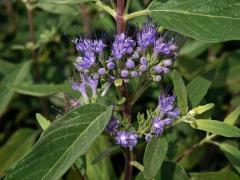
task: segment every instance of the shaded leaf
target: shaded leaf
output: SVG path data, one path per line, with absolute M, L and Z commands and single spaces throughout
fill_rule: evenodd
M 20 129 L 14 133 L 7 142 L 0 150 L 0 177 L 1 177 L 5 174 L 4 171 L 8 169 L 22 157 L 28 152 L 34 143 L 36 136 L 37 132 L 31 129 Z
M 189 179 L 185 171 L 180 165 L 173 162 L 168 161 L 164 161 L 159 174 L 157 179 L 166 180 L 187 180 Z
M 99 163 L 92 164 L 93 159 L 101 152 L 106 148 L 110 147 L 110 145 L 106 136 L 99 136 L 95 141 L 89 150 L 86 155 L 87 165 L 86 171 L 88 179 L 90 179 L 95 180 L 93 179 L 102 180 L 112 180 L 116 179 L 111 162 L 110 157 L 107 157 L 98 162 Z
M 198 76 L 192 80 L 187 86 L 187 91 L 188 97 L 192 107 L 196 107 L 201 101 L 207 93 L 208 90 L 211 84 L 211 81 L 209 79 L 199 76 Z
M 106 157 L 112 154 L 121 150 L 119 146 L 114 146 L 116 147 L 111 147 L 101 152 L 93 159 L 92 164 L 98 163 L 100 161 Z
M 210 47 L 211 45 L 212 44 L 201 41 L 192 41 L 188 43 L 181 48 L 180 53 L 181 56 L 187 56 L 191 58 L 195 58 L 196 57 L 202 53 Z
M 238 175 L 231 171 L 219 171 L 217 172 L 211 172 L 195 173 L 190 173 L 191 179 L 192 180 L 229 180 L 227 179 L 232 180 L 239 180 L 239 179 Z
M 176 94 L 178 102 L 178 107 L 179 107 L 182 114 L 183 115 L 187 114 L 188 109 L 187 94 L 186 88 L 183 80 L 180 74 L 175 70 L 173 73 L 173 78 L 174 90 Z
M 61 92 L 72 93 L 73 90 L 71 88 L 69 83 L 66 83 L 62 84 L 27 84 L 13 85 L 12 88 L 15 92 L 17 92 L 21 94 L 33 96 L 37 97 L 41 97 L 48 96 Z
M 14 92 L 10 87 L 14 85 L 18 85 L 21 84 L 24 79 L 28 74 L 30 69 L 30 66 L 31 62 L 24 62 L 17 65 L 6 74 L 3 79 L 0 85 L 0 100 L 1 98 L 0 105 L 0 117 L 4 113 L 11 99 L 14 94 Z
M 17 179 L 19 178 L 32 180 L 33 179 L 57 179 L 61 177 L 71 166 L 77 159 L 80 156 L 86 153 L 86 152 L 92 144 L 105 128 L 112 114 L 112 107 L 107 108 L 103 106 L 93 104 L 80 107 L 69 112 L 59 119 L 55 121 L 44 131 L 39 140 L 28 155 L 27 155 L 13 167 L 7 173 L 6 179 Z
M 236 169 L 236 172 L 237 170 L 239 174 L 240 172 L 240 150 L 233 146 L 229 144 L 225 143 L 220 143 L 219 146 L 221 150 L 222 150 L 224 154 L 230 162 L 235 169 Z

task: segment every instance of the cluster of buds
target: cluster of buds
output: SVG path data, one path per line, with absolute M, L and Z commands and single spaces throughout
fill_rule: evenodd
M 177 55 L 178 48 L 173 41 L 166 41 L 163 37 L 159 35 L 157 26 L 152 21 L 144 24 L 140 30 L 137 33 L 136 37 L 129 37 L 123 33 L 116 35 L 111 47 L 111 51 L 110 55 L 104 51 L 107 46 L 102 40 L 95 40 L 80 38 L 75 39 L 74 41 L 76 48 L 80 53 L 80 56 L 76 59 L 75 66 L 76 69 L 79 73 L 81 78 L 80 82 L 76 82 L 72 81 L 73 89 L 81 92 L 82 96 L 86 99 L 86 86 L 89 86 L 92 90 L 93 96 L 96 96 L 96 89 L 99 80 L 110 83 L 116 82 L 120 80 L 128 83 L 130 79 L 135 78 L 147 77 L 156 82 L 161 81 L 163 75 L 169 72 L 169 68 L 172 66 L 173 62 Z

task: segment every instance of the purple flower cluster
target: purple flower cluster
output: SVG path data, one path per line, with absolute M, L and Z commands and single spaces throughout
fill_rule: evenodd
M 133 149 L 133 148 L 137 143 L 138 136 L 135 132 L 131 131 L 124 130 L 120 130 L 120 126 L 121 126 L 119 121 L 114 117 L 112 117 L 112 118 L 109 122 L 107 126 L 106 131 L 113 136 L 116 143 L 117 144 L 123 147 L 128 148 L 131 150 Z
M 174 119 L 176 119 L 179 115 L 179 109 L 180 108 L 176 107 L 175 102 L 176 98 L 175 95 L 170 95 L 162 93 L 159 97 L 159 101 L 158 106 L 156 110 L 157 114 L 156 116 L 152 118 L 152 120 L 150 132 L 145 135 L 145 138 L 148 142 L 154 134 L 154 136 L 159 136 L 163 133 L 165 126 L 169 126 L 172 125 Z
M 161 81 L 163 75 L 169 72 L 170 67 L 172 66 L 173 62 L 177 55 L 178 48 L 173 41 L 168 41 L 159 35 L 157 26 L 152 21 L 144 23 L 141 29 L 136 33 L 136 37 L 129 37 L 123 33 L 116 35 L 111 47 L 110 56 L 105 49 L 108 46 L 100 39 L 93 40 L 86 38 L 77 38 L 73 41 L 77 50 L 81 55 L 76 59 L 75 66 L 76 70 L 81 74 L 81 77 L 85 76 L 88 78 L 81 78 L 80 82 L 76 84 L 73 84 L 75 90 L 80 91 L 85 97 L 86 95 L 85 90 L 87 85 L 93 89 L 94 96 L 96 92 L 94 88 L 98 81 L 100 80 L 104 82 L 113 82 L 118 79 L 123 79 L 127 83 L 132 78 L 140 78 L 141 76 L 145 76 L 157 82 Z

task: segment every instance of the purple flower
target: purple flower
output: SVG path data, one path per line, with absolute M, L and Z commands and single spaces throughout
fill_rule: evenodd
M 107 46 L 102 42 L 104 41 L 100 40 L 95 40 L 80 38 L 75 40 L 76 49 L 82 53 L 84 54 L 85 53 L 90 51 L 96 53 L 102 53 L 104 48 Z
M 129 72 L 126 70 L 122 70 L 121 73 L 121 77 L 123 78 L 127 78 L 129 76 Z
M 141 65 L 139 68 L 140 72 L 145 72 L 147 70 L 148 66 L 146 65 Z
M 163 72 L 163 67 L 161 65 L 157 65 L 153 67 L 153 71 L 159 74 Z
M 170 116 L 171 118 L 175 118 L 179 116 L 179 111 L 177 107 L 175 107 L 175 99 L 176 99 L 175 95 L 173 95 L 171 96 L 167 94 L 161 93 L 160 97 L 159 95 L 159 99 L 158 108 L 159 108 L 162 115 Z
M 120 126 L 120 124 L 117 118 L 113 117 L 112 117 L 108 124 L 106 128 L 106 131 L 111 134 L 112 134 L 116 133 L 118 129 Z
M 78 71 L 81 71 L 89 69 L 95 64 L 96 57 L 95 57 L 94 53 L 90 52 L 86 52 L 83 57 L 79 57 L 77 60 L 77 62 L 76 67 Z
M 165 59 L 163 63 L 164 65 L 165 66 L 171 66 L 172 64 L 172 60 L 170 59 L 166 59 L 166 61 Z
M 138 138 L 137 134 L 133 132 L 123 131 L 118 131 L 115 138 L 116 143 L 123 147 L 128 148 L 130 148 L 131 151 L 133 148 L 137 143 L 137 138 Z
M 169 126 L 172 125 L 173 120 L 171 118 L 167 118 L 163 120 L 162 120 L 165 126 Z
M 140 59 L 140 63 L 143 65 L 148 65 L 148 62 L 146 57 L 141 57 Z
M 119 34 L 121 35 L 116 35 L 115 40 L 113 43 L 112 48 L 112 53 L 116 60 L 118 60 L 122 58 L 125 54 L 131 54 L 133 51 L 133 49 L 135 45 L 134 39 L 133 41 L 132 38 L 128 37 L 126 37 L 124 33 Z
M 164 127 L 164 122 L 159 118 L 155 118 L 154 120 L 153 118 L 152 125 L 152 129 L 151 129 L 153 134 L 155 134 L 157 136 L 161 135 L 163 133 Z
M 128 59 L 126 63 L 126 67 L 129 69 L 133 69 L 135 66 L 135 64 L 133 60 L 132 59 Z
M 147 142 L 151 142 L 150 141 L 152 137 L 152 134 L 150 133 L 146 133 L 145 135 L 145 139 Z
M 105 68 L 99 68 L 98 73 L 100 76 L 103 76 L 106 72 Z
M 151 22 L 150 22 L 143 24 L 142 30 L 137 34 L 137 41 L 139 46 L 141 50 L 145 50 L 148 46 L 154 44 L 155 41 L 158 35 L 156 26 Z
M 89 77 L 87 77 L 87 83 L 90 87 L 92 91 L 92 95 L 95 96 L 97 96 L 97 91 L 98 81 L 100 80 L 96 79 L 93 79 Z
M 131 74 L 131 77 L 135 78 L 133 77 L 138 77 L 139 75 L 137 71 L 133 71 L 129 74 Z
M 107 67 L 110 71 L 111 70 L 115 68 L 115 66 L 114 62 L 109 62 L 107 63 Z
M 160 39 L 157 39 L 154 45 L 154 56 L 157 56 L 159 53 L 166 56 L 173 56 L 177 53 L 174 52 L 177 50 L 177 46 L 171 42 L 166 43 L 163 38 L 158 38 Z

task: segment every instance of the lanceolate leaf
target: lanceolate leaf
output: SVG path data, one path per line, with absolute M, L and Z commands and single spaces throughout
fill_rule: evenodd
M 32 62 L 24 62 L 17 65 L 8 72 L 8 74 L 6 74 L 1 82 L 0 87 L 0 116 L 3 114 L 7 107 L 14 93 L 14 92 L 10 87 L 14 85 L 18 85 L 21 84 L 24 79 L 28 74 L 30 69 L 30 63 Z
M 187 91 L 183 80 L 180 74 L 176 71 L 174 71 L 173 74 L 173 79 L 174 89 L 177 97 L 178 105 L 182 114 L 183 115 L 187 114 L 188 108 L 187 95 Z
M 219 144 L 220 149 L 221 149 L 234 168 L 236 169 L 236 172 L 237 170 L 239 174 L 240 172 L 240 150 L 233 146 L 229 144 L 225 143 L 220 143 L 222 144 Z
M 152 138 L 148 145 L 147 146 L 144 155 L 143 163 L 144 165 L 144 177 L 147 179 L 151 179 L 155 177 L 160 169 L 163 162 L 166 156 L 168 147 L 167 141 L 162 137 L 158 137 L 160 138 Z
M 196 107 L 201 101 L 205 95 L 206 95 L 209 88 L 211 84 L 211 81 L 206 78 L 199 76 L 198 76 L 190 82 L 187 86 L 187 91 L 188 97 L 192 107 Z
M 21 94 L 33 96 L 40 97 L 48 96 L 61 92 L 65 92 L 70 94 L 74 91 L 71 88 L 69 83 L 65 83 L 61 84 L 24 84 L 16 85 L 11 87 L 14 91 L 19 93 Z
M 197 129 L 212 133 L 214 134 L 223 136 L 228 137 L 240 137 L 240 129 L 238 127 L 222 122 L 216 120 L 212 120 L 201 119 L 197 120 L 192 124 L 192 128 L 193 127 Z
M 71 166 L 75 162 L 77 158 L 84 154 L 89 148 L 94 141 L 102 132 L 105 128 L 112 114 L 112 108 L 111 106 L 107 108 L 99 105 L 91 104 L 93 105 L 87 105 L 76 109 L 66 114 L 66 115 L 52 123 L 41 136 L 39 140 L 28 155 L 26 156 L 20 161 L 11 169 L 7 173 L 7 180 L 19 179 L 20 176 L 22 180 L 23 179 L 30 180 L 34 179 L 49 180 L 59 179 Z
M 161 26 L 174 31 L 179 32 L 183 34 L 194 38 L 200 40 L 216 42 L 236 39 L 240 39 L 240 35 L 239 31 L 240 25 L 240 4 L 238 0 L 175 0 L 169 1 L 165 3 L 162 3 L 157 0 L 155 0 L 148 6 L 148 11 L 155 21 L 159 22 Z

